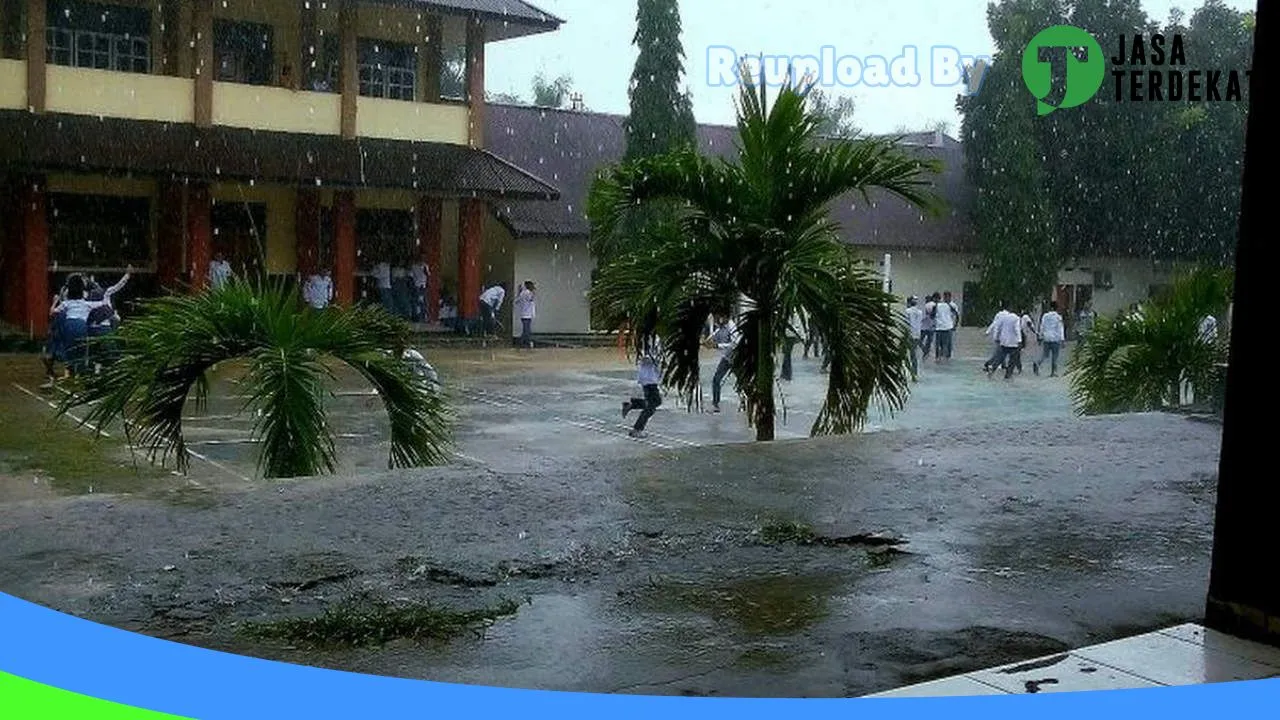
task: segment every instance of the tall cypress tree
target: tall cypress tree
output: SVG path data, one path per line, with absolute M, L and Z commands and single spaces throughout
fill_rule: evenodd
M 630 116 L 627 122 L 627 160 L 661 154 L 679 147 L 696 144 L 696 124 L 693 113 L 690 94 L 681 88 L 684 71 L 685 55 L 681 41 L 681 23 L 677 0 L 638 0 L 636 33 L 633 42 L 639 50 L 630 85 Z

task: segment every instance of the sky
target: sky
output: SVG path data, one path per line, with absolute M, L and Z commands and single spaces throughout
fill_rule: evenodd
M 697 119 L 702 123 L 730 124 L 734 121 L 732 76 L 722 73 L 727 57 L 763 54 L 774 58 L 821 57 L 827 46 L 826 78 L 829 94 L 853 96 L 857 104 L 855 123 L 865 132 L 878 133 L 930 129 L 943 121 L 954 136 L 961 122 L 954 106 L 959 87 L 944 69 L 955 66 L 944 47 L 966 57 L 990 56 L 995 50 L 986 25 L 987 0 L 811 0 L 804 2 L 777 0 L 684 0 L 680 2 L 687 77 Z M 530 0 L 535 6 L 566 21 L 559 31 L 492 44 L 487 48 L 486 83 L 489 92 L 518 94 L 528 100 L 533 79 L 540 71 L 550 78 L 569 74 L 589 110 L 623 114 L 628 112 L 627 88 L 637 52 L 631 44 L 635 26 L 635 0 Z M 877 84 L 873 55 L 885 58 L 887 64 L 905 56 L 898 69 L 915 69 L 920 81 L 914 86 Z M 1191 14 L 1201 0 L 1144 0 L 1147 16 L 1164 21 L 1175 6 Z M 1226 4 L 1241 10 L 1256 9 L 1256 0 L 1226 0 Z M 909 46 L 917 49 L 914 61 L 903 50 Z M 850 57 L 856 61 L 830 61 Z

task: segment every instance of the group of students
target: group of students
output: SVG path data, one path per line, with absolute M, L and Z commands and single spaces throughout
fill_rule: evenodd
M 951 291 L 940 293 L 936 292 L 926 298 L 922 306 L 919 298 L 913 296 L 907 299 L 906 321 L 909 338 L 912 380 L 918 382 L 920 357 L 927 359 L 932 352 L 936 363 L 950 362 L 954 355 L 956 330 L 960 323 L 960 312 Z
M 422 322 L 427 318 L 426 294 L 429 281 L 430 270 L 425 263 L 418 261 L 392 266 L 388 261 L 381 261 L 373 265 L 371 272 L 374 279 L 380 303 L 390 313 L 398 317 L 415 322 Z
M 520 346 L 531 349 L 535 347 L 532 337 L 532 325 L 536 315 L 536 284 L 531 280 L 527 280 L 522 283 L 513 303 L 514 309 L 521 323 Z M 507 286 L 505 282 L 501 282 L 484 290 L 480 296 L 481 325 L 480 329 L 481 335 L 492 336 L 501 331 L 502 327 L 498 318 L 507 295 Z
M 42 360 L 44 364 L 49 387 L 57 380 L 56 363 L 64 364 L 63 378 L 85 374 L 91 365 L 98 366 L 110 360 L 110 351 L 106 342 L 92 346 L 102 349 L 98 354 L 91 354 L 90 338 L 98 338 L 110 335 L 119 326 L 120 318 L 113 304 L 113 297 L 126 286 L 132 273 L 131 267 L 115 285 L 104 288 L 92 277 L 77 273 L 70 275 L 58 294 L 54 296 L 49 310 L 50 330 Z
M 992 356 L 984 363 L 983 369 L 990 377 L 999 369 L 1004 369 L 1006 379 L 1011 379 L 1014 373 L 1022 374 L 1023 368 L 1022 353 L 1033 337 L 1041 344 L 1041 357 L 1032 365 L 1034 374 L 1039 375 L 1040 367 L 1050 361 L 1051 377 L 1057 377 L 1061 349 L 1066 339 L 1065 323 L 1056 302 L 1051 302 L 1048 310 L 1041 316 L 1038 328 L 1029 312 L 1016 313 L 1009 310 L 1007 303 L 1001 303 L 1001 308 L 985 332 L 995 345 Z

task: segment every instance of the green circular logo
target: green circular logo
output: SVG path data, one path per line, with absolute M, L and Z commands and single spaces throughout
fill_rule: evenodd
M 1077 26 L 1059 25 L 1044 29 L 1032 39 L 1024 52 L 1022 60 L 1022 71 L 1024 82 L 1037 101 L 1038 114 L 1044 116 L 1056 110 L 1080 106 L 1094 97 L 1102 87 L 1106 71 L 1106 61 L 1101 46 L 1091 34 Z M 1053 89 L 1052 63 L 1041 58 L 1042 48 L 1067 48 L 1064 96 L 1058 105 L 1052 105 L 1045 101 Z M 1084 59 L 1079 57 L 1072 51 L 1077 48 L 1084 48 Z

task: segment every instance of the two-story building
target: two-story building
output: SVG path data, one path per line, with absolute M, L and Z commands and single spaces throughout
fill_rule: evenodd
M 223 254 L 237 269 L 289 276 L 331 266 L 339 303 L 361 298 L 359 276 L 375 262 L 426 262 L 433 270 L 428 305 L 434 312 L 442 283 L 450 283 L 464 318 L 476 317 L 481 286 L 515 274 L 508 247 L 493 245 L 495 206 L 502 202 L 557 199 L 555 187 L 485 150 L 485 44 L 557 29 L 562 21 L 516 0 L 0 0 L 0 302 L 5 320 L 38 336 L 47 330 L 49 301 L 67 271 L 88 271 L 104 277 L 133 266 L 147 291 L 202 286 L 212 257 Z

